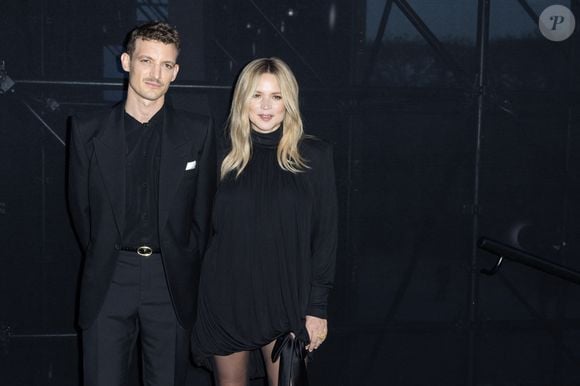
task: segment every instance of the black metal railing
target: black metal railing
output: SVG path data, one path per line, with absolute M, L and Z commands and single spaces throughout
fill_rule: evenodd
M 496 264 L 491 269 L 482 269 L 481 272 L 488 275 L 493 275 L 499 270 L 504 259 L 517 262 L 532 268 L 534 268 L 543 272 L 580 285 L 580 272 L 565 266 L 534 255 L 522 250 L 494 240 L 483 237 L 478 242 L 478 247 L 497 256 Z

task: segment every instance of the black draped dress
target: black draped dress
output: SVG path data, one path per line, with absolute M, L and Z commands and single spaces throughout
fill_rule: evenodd
M 292 331 L 309 341 L 304 325 L 306 314 L 326 319 L 328 294 L 333 283 L 337 238 L 337 204 L 332 149 L 326 142 L 308 137 L 301 141 L 299 148 L 309 168 L 299 173 L 284 171 L 277 163 L 276 150 L 282 132 L 281 128 L 272 133 L 265 134 L 252 131 L 252 156 L 246 168 L 237 179 L 232 172 L 222 180 L 216 194 L 212 222 L 212 234 L 204 260 L 201 276 L 197 319 L 192 336 L 192 351 L 199 362 L 213 355 L 227 355 L 235 352 L 255 350 L 271 342 L 284 333 Z

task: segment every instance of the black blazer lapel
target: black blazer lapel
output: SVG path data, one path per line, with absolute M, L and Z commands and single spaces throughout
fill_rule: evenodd
M 126 151 L 124 121 L 124 105 L 121 103 L 114 108 L 105 124 L 102 135 L 95 139 L 95 151 L 97 158 L 98 166 L 101 172 L 113 211 L 117 227 L 120 235 L 123 234 L 125 218 L 125 195 L 126 173 Z
M 162 231 L 165 226 L 172 203 L 172 199 L 184 175 L 186 165 L 191 155 L 191 146 L 185 146 L 191 142 L 185 135 L 185 133 L 179 122 L 175 120 L 171 107 L 166 106 L 165 111 L 164 124 L 162 136 L 161 159 L 159 182 L 159 230 Z

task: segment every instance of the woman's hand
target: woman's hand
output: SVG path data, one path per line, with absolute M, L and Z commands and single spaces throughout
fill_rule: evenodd
M 305 326 L 308 332 L 310 340 L 310 344 L 305 348 L 310 352 L 317 349 L 323 342 L 326 338 L 328 330 L 327 325 L 327 320 L 312 316 L 307 315 L 305 321 Z

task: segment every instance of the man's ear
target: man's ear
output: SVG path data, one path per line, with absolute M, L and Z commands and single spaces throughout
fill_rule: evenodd
M 129 72 L 130 68 L 130 64 L 131 58 L 129 54 L 125 52 L 123 53 L 122 53 L 120 58 L 123 70 L 127 72 Z
M 171 81 L 173 82 L 176 78 L 179 71 L 179 65 L 177 64 L 175 64 L 173 70 L 173 76 Z

